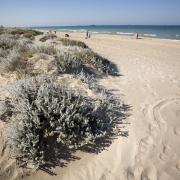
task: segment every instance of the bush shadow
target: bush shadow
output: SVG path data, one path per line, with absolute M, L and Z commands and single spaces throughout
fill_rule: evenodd
M 70 149 L 63 145 L 56 142 L 56 137 L 51 137 L 47 140 L 47 144 L 45 154 L 45 161 L 46 163 L 42 166 L 39 169 L 47 173 L 52 176 L 58 175 L 52 170 L 52 169 L 56 167 L 67 167 L 69 163 L 73 161 L 79 160 L 82 159 L 74 154 L 78 150 L 87 153 L 92 153 L 97 154 L 105 150 L 109 147 L 110 147 L 114 140 L 121 136 L 122 137 L 128 137 L 128 132 L 127 130 L 123 130 L 126 125 L 129 124 L 126 122 L 126 118 L 130 116 L 131 106 L 123 104 L 117 114 L 119 118 L 115 119 L 111 124 L 111 125 L 106 132 L 106 133 L 105 137 L 99 138 L 92 144 L 88 144 L 78 149 Z M 118 127 L 118 129 L 114 130 L 115 127 Z

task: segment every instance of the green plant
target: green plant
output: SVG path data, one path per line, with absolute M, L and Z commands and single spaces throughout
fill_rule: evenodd
M 59 72 L 64 73 L 71 73 L 76 70 L 77 71 L 81 66 L 82 65 L 80 61 L 74 56 L 70 53 L 68 52 L 64 52 L 58 51 L 56 56 L 55 57 L 58 69 L 59 69 Z
M 12 49 L 16 44 L 17 46 L 17 41 L 16 40 L 12 38 L 7 35 L 0 35 L 0 48 L 4 49 L 4 50 L 8 49 Z
M 10 90 L 12 97 L 8 110 L 12 115 L 9 131 L 11 142 L 14 148 L 17 159 L 18 159 L 26 163 L 32 162 L 37 168 L 45 163 L 44 161 L 47 144 L 47 138 L 51 136 L 56 137 L 56 141 L 71 148 L 81 147 L 86 144 L 94 142 L 98 137 L 104 136 L 112 120 L 115 116 L 114 110 L 112 110 L 112 104 L 107 97 L 95 100 L 81 95 L 79 93 L 57 83 L 55 79 L 44 76 L 18 81 L 16 83 Z
M 21 58 L 19 52 L 16 50 L 14 49 L 8 52 L 10 53 L 5 57 L 0 57 L 0 72 L 4 72 L 13 71 L 20 65 L 20 62 Z
M 0 73 L 4 72 L 13 71 L 17 70 L 17 68 L 19 72 L 22 67 L 22 70 L 25 66 L 25 63 L 27 63 L 23 60 L 25 59 L 32 55 L 32 53 L 31 53 L 33 48 L 32 47 L 31 41 L 28 40 L 23 38 L 21 39 L 15 39 L 14 36 L 8 35 L 0 35 Z
M 56 55 L 57 54 L 57 50 L 55 46 L 51 45 L 43 45 L 41 46 L 37 46 L 36 50 L 37 52 L 46 54 L 51 55 Z
M 84 48 L 88 48 L 88 46 L 83 42 L 69 39 L 65 38 L 60 38 L 59 40 L 61 41 L 64 46 L 78 46 Z
M 82 49 L 78 48 L 80 49 L 75 49 L 73 52 L 74 56 L 78 59 L 84 64 L 90 65 L 92 67 L 100 73 L 104 73 L 113 75 L 117 73 L 114 69 L 112 64 L 108 59 L 104 58 L 98 54 L 94 52 L 90 49 Z
M 26 29 L 12 28 L 7 28 L 6 33 L 14 35 L 23 35 L 23 36 L 32 40 L 33 40 L 35 36 L 42 35 L 43 33 L 39 31 L 30 29 Z
M 57 38 L 57 36 L 53 34 L 48 34 L 50 35 L 46 35 L 39 39 L 41 42 L 44 42 L 48 40 L 49 39 L 53 39 Z

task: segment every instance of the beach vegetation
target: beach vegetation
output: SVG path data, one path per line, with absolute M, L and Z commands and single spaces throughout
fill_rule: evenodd
M 46 44 L 46 45 L 37 46 L 36 48 L 36 52 L 40 53 L 44 53 L 45 54 L 55 56 L 57 53 L 57 48 L 53 45 Z
M 53 34 L 49 34 L 47 35 L 46 35 L 39 39 L 41 42 L 45 42 L 50 39 L 52 40 L 53 39 L 57 38 L 57 36 Z
M 113 63 L 112 63 L 107 59 L 103 57 L 91 50 L 92 49 L 86 48 L 88 49 L 75 49 L 74 53 L 73 51 L 74 56 L 78 59 L 84 64 L 86 64 L 93 68 L 98 72 L 102 74 L 108 74 L 113 75 L 117 74 L 117 70 L 114 67 Z
M 55 57 L 56 62 L 58 69 L 60 73 L 73 73 L 73 71 L 76 72 L 74 71 L 78 71 L 78 69 L 82 68 L 82 64 L 81 61 L 71 54 L 72 53 L 66 52 L 58 51 Z
M 39 31 L 30 29 L 26 29 L 14 28 L 0 28 L 0 35 L 3 34 L 10 34 L 16 36 L 18 38 L 22 36 L 23 37 L 28 38 L 32 40 L 34 40 L 35 36 L 42 35 L 43 33 Z
M 88 46 L 83 42 L 75 40 L 73 40 L 66 38 L 60 38 L 59 40 L 61 41 L 64 46 L 78 46 L 84 48 L 88 48 Z
M 76 149 L 90 143 L 93 143 L 96 139 L 104 136 L 113 120 L 117 115 L 115 105 L 111 98 L 105 96 L 98 99 L 94 99 L 82 96 L 77 90 L 73 90 L 57 82 L 54 78 L 46 76 L 39 76 L 33 78 L 17 81 L 9 90 L 11 97 L 7 106 L 7 111 L 11 112 L 11 116 L 9 124 L 9 136 L 11 144 L 14 149 L 14 153 L 18 160 L 26 164 L 31 162 L 36 169 L 47 162 L 45 162 L 46 150 L 49 146 L 48 141 L 48 137 L 54 137 L 56 142 L 66 146 L 69 148 Z
M 0 73 L 2 73 L 12 71 L 16 71 L 14 70 L 20 71 L 21 67 L 23 69 L 26 62 L 25 59 L 26 59 L 32 56 L 31 49 L 32 49 L 32 45 L 30 40 L 24 38 L 18 39 L 14 38 L 14 36 L 5 34 L 7 35 L 0 35 Z

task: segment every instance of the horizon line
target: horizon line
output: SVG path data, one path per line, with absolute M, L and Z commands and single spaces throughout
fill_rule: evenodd
M 86 27 L 101 26 L 180 26 L 180 24 L 158 24 L 160 25 L 156 24 L 97 24 L 81 25 L 33 25 L 17 26 L 13 26 L 15 25 L 9 26 L 5 26 L 0 24 L 1 26 L 9 28 L 11 27 L 18 28 L 32 28 L 36 27 L 34 28 L 38 27 L 36 28 L 41 27 Z

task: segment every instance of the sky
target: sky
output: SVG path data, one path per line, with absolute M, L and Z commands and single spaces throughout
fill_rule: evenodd
M 180 0 L 0 0 L 0 25 L 9 26 L 51 26 L 82 25 L 180 25 Z

